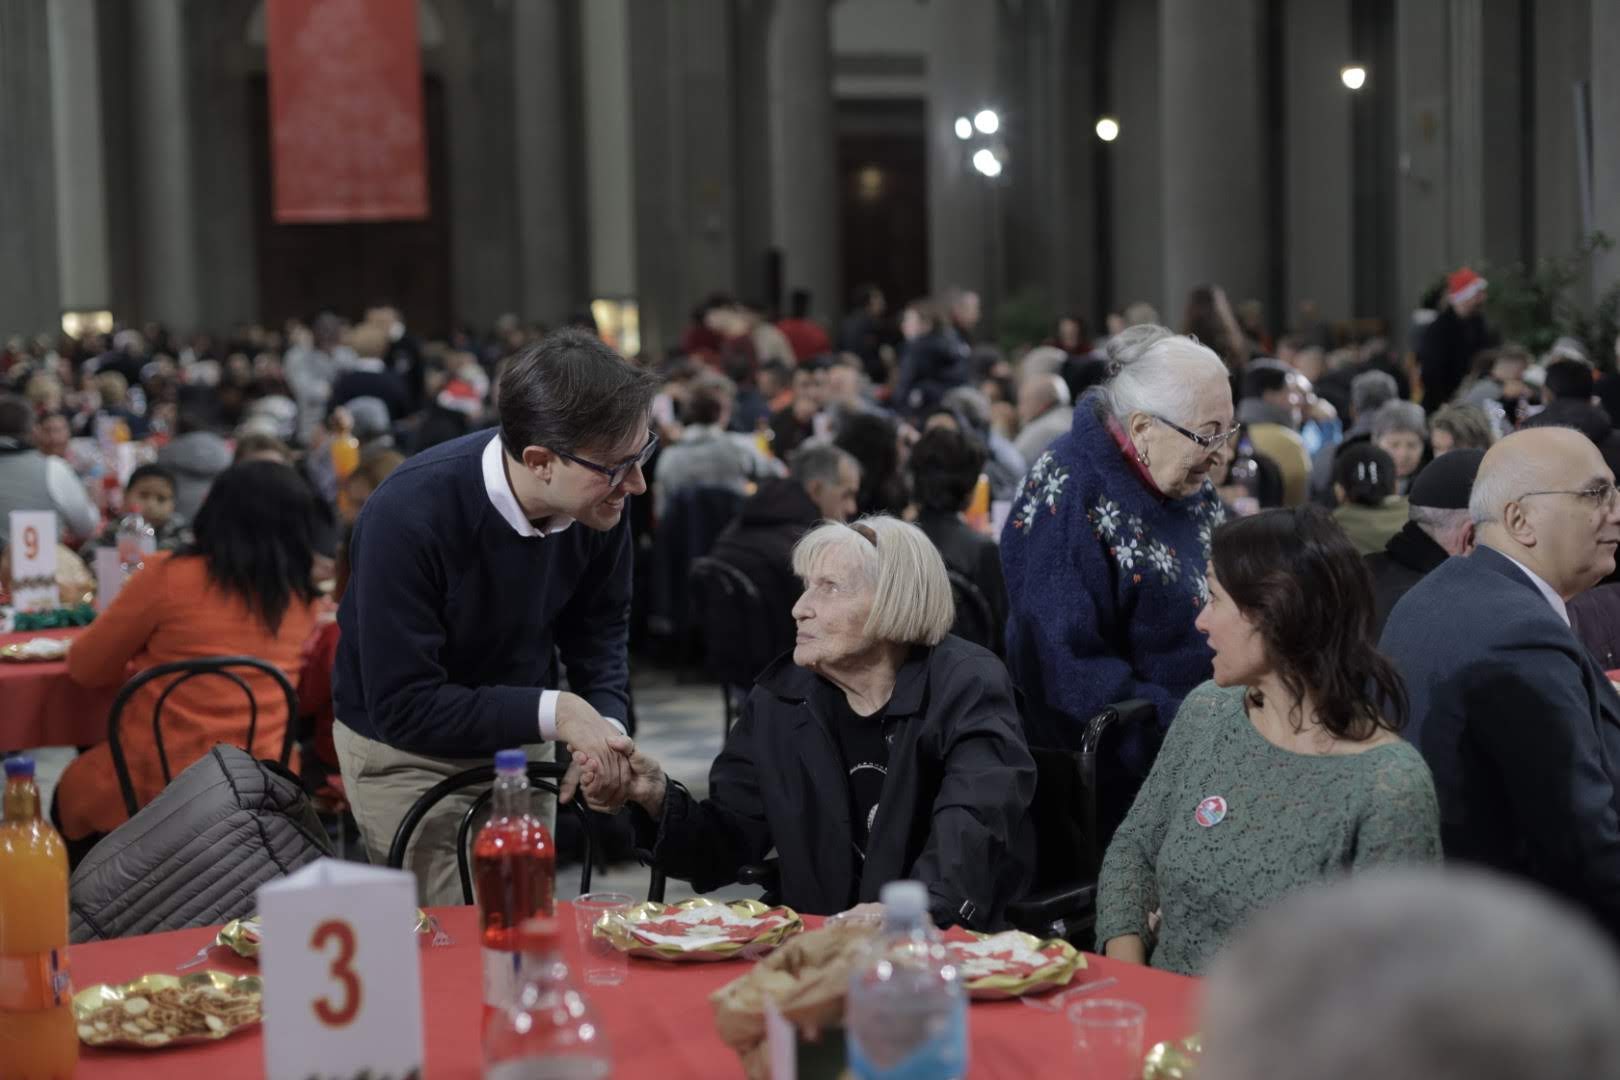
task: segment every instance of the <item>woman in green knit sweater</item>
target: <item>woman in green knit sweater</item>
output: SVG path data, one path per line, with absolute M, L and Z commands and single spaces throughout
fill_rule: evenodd
M 1181 706 L 1145 784 L 1107 851 L 1101 870 L 1096 936 L 1107 956 L 1198 975 L 1231 933 L 1272 901 L 1298 887 L 1371 865 L 1440 861 L 1437 797 L 1422 755 L 1397 735 L 1406 718 L 1406 696 L 1398 675 L 1374 647 L 1372 585 L 1362 561 L 1330 514 L 1314 506 L 1232 520 L 1214 531 L 1208 579 L 1211 597 L 1196 622 L 1214 652 L 1214 678 L 1191 693 Z

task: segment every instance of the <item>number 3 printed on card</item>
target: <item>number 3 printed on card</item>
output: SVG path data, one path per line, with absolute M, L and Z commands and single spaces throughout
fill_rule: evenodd
M 346 922 L 339 920 L 328 920 L 317 925 L 311 940 L 311 948 L 318 952 L 324 951 L 329 941 L 336 940 L 337 951 L 329 970 L 330 977 L 342 986 L 341 1004 L 336 1004 L 327 996 L 315 999 L 312 1010 L 321 1022 L 330 1027 L 344 1027 L 353 1022 L 361 1007 L 362 985 L 352 966 L 356 950 L 356 940 L 353 928 Z

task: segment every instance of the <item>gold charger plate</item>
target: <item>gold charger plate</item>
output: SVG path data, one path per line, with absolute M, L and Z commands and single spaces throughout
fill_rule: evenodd
M 1024 975 L 997 974 L 969 975 L 961 971 L 961 962 L 957 966 L 964 986 L 974 1000 L 998 1000 L 1045 993 L 1068 984 L 1077 971 L 1086 967 L 1085 957 L 1069 943 L 1061 939 L 1039 939 L 1033 935 L 1017 931 L 1005 931 L 997 934 L 973 934 L 974 941 L 947 940 L 946 945 L 955 961 L 960 950 L 990 942 L 1015 944 L 1027 950 L 1043 954 L 1047 961 Z
M 672 961 L 711 961 L 731 959 L 740 955 L 751 957 L 761 955 L 804 929 L 799 914 L 787 907 L 770 907 L 756 900 L 741 900 L 722 903 L 702 898 L 695 898 L 672 905 L 650 902 L 639 904 L 624 911 L 607 913 L 593 926 L 593 935 L 607 940 L 620 950 L 630 955 Z M 712 909 L 724 919 L 726 913 L 748 919 L 757 919 L 768 914 L 783 919 L 779 924 L 765 928 L 746 940 L 719 938 L 685 947 L 672 942 L 655 942 L 647 939 L 650 926 L 686 912 Z
M 1201 1052 L 1201 1036 L 1194 1035 L 1178 1042 L 1167 1041 L 1156 1044 L 1149 1052 L 1145 1060 L 1142 1074 L 1143 1080 L 1189 1080 L 1196 1075 L 1196 1068 Z
M 67 653 L 69 642 L 64 640 L 51 638 L 37 638 L 22 642 L 15 642 L 0 647 L 0 661 L 16 663 L 42 663 L 55 662 L 64 659 Z M 29 648 L 39 641 L 48 641 L 60 646 L 60 649 L 52 649 L 48 655 L 39 655 Z
M 71 1001 L 80 1040 L 87 1045 L 153 1048 L 221 1039 L 262 1021 L 262 983 L 258 976 L 239 976 L 217 971 L 206 971 L 187 975 L 150 974 L 121 985 L 94 985 L 76 993 Z
M 262 943 L 262 931 L 260 917 L 256 914 L 226 923 L 216 935 L 214 944 L 228 948 L 243 958 L 252 959 L 257 957 Z M 435 935 L 435 944 L 439 943 L 437 939 L 443 932 L 435 918 L 418 908 L 416 914 L 415 933 Z

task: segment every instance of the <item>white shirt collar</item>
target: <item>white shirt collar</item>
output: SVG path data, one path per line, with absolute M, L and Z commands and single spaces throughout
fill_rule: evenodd
M 545 537 L 562 531 L 574 523 L 574 519 L 558 515 L 548 520 L 543 531 L 535 526 L 525 515 L 512 490 L 504 468 L 504 453 L 498 429 L 484 449 L 481 460 L 483 477 L 488 498 L 500 515 L 519 535 L 527 537 Z
M 1570 619 L 1565 601 L 1561 597 L 1548 583 L 1528 567 L 1510 556 L 1498 550 L 1498 554 L 1501 554 L 1511 562 L 1527 576 L 1559 616 L 1566 624 L 1570 624 Z

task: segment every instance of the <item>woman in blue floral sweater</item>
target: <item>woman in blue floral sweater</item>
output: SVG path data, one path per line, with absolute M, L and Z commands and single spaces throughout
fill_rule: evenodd
M 1137 326 L 1118 334 L 1107 346 L 1109 377 L 1076 405 L 1073 427 L 1034 462 L 1013 504 L 1001 541 L 1010 611 L 1007 633 L 1008 665 L 1025 698 L 1026 733 L 1032 746 L 1078 748 L 1085 722 L 1109 703 L 1140 697 L 1157 707 L 1158 732 L 1121 732 L 1113 755 L 1098 764 L 1106 802 L 1125 800 L 1152 763 L 1152 754 L 1184 695 L 1211 676 L 1211 652 L 1193 624 L 1209 594 L 1205 576 L 1212 529 L 1224 519 L 1224 510 L 1207 476 L 1220 450 L 1235 433 L 1228 371 L 1214 352 L 1190 338 L 1157 326 Z

